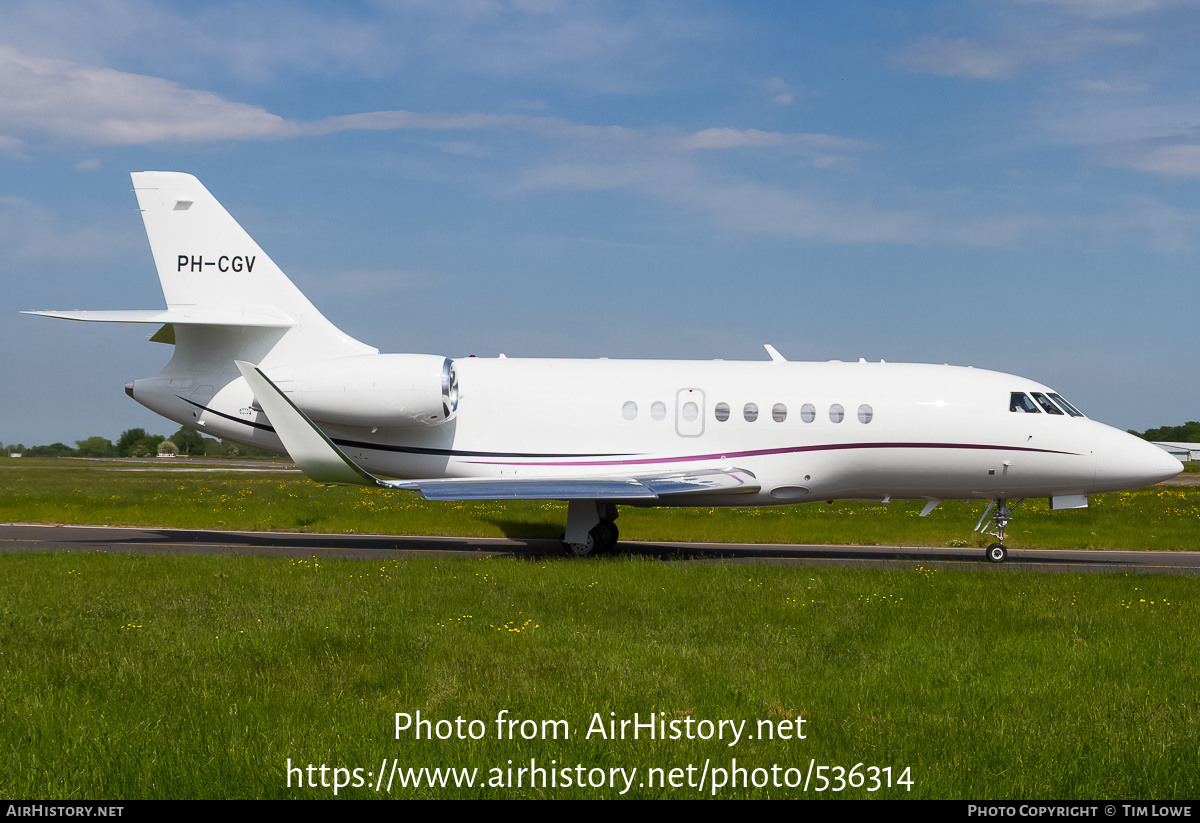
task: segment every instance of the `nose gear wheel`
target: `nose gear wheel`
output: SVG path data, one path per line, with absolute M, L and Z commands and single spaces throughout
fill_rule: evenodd
M 1025 501 L 1023 499 L 1010 506 L 1006 498 L 999 498 L 992 501 L 985 510 L 974 530 L 996 537 L 999 542 L 989 545 L 985 553 L 986 559 L 991 562 L 1000 563 L 1006 559 L 1008 553 L 1004 543 L 1004 535 L 1006 527 L 1012 518 L 1012 513 Z

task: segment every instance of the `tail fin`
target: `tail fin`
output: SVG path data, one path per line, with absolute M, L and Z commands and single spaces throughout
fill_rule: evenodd
M 265 356 L 272 362 L 283 363 L 304 359 L 328 358 L 375 353 L 375 349 L 348 336 L 327 320 L 193 175 L 175 172 L 139 172 L 131 175 L 170 316 L 189 313 L 197 317 L 274 317 L 290 327 Z M 246 326 L 262 325 L 247 321 Z

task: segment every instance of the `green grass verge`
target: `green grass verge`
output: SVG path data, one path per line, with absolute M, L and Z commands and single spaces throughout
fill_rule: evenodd
M 567 504 L 551 501 L 426 502 L 412 493 L 360 487 L 322 488 L 296 474 L 219 472 L 209 473 L 150 470 L 133 472 L 77 468 L 6 467 L 0 473 L 0 521 L 242 530 L 556 538 L 563 534 Z M 958 546 L 982 546 L 992 540 L 971 532 L 986 504 L 949 501 L 925 518 L 920 518 L 921 501 L 868 502 L 844 501 L 763 508 L 622 508 L 618 524 L 624 540 Z M 1200 529 L 1200 486 L 1160 486 L 1131 492 L 1091 496 L 1088 509 L 1050 512 L 1045 500 L 1030 500 L 1018 509 L 1006 542 L 1013 548 L 1194 549 Z
M 743 768 L 749 786 L 718 788 L 716 797 L 847 797 L 1015 799 L 1193 799 L 1200 795 L 1200 714 L 1196 689 L 1200 626 L 1194 577 L 952 572 L 676 563 L 618 557 L 591 562 L 481 559 L 371 561 L 113 554 L 0 555 L 1 795 L 42 799 L 333 797 L 334 767 L 360 771 L 365 786 L 339 789 L 338 797 L 617 797 L 625 782 L 609 769 L 637 769 L 628 797 L 711 797 L 714 769 Z M 632 719 L 635 713 L 671 721 L 746 721 L 742 740 L 614 740 L 586 734 L 593 719 Z M 373 789 L 376 771 L 397 761 L 404 767 L 475 769 L 477 783 L 500 777 L 503 787 Z M 480 720 L 481 739 L 417 740 L 410 730 L 395 736 L 395 713 L 417 713 L 427 720 Z M 512 720 L 567 720 L 569 737 L 497 740 L 496 718 L 503 709 Z M 604 788 L 546 787 L 509 787 L 531 760 L 552 773 L 604 777 Z M 890 768 L 893 784 L 907 773 L 912 787 L 832 789 L 859 764 Z M 782 730 L 803 718 L 806 740 L 759 740 L 759 720 Z M 813 774 L 808 792 L 772 783 L 802 780 L 813 764 L 827 767 L 828 791 Z M 325 765 L 328 788 L 298 787 L 310 774 L 286 770 Z M 654 767 L 666 780 L 676 768 L 680 787 L 644 785 Z M 704 791 L 694 785 L 708 763 Z

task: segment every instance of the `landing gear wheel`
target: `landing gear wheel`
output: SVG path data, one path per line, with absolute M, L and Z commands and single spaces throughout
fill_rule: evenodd
M 592 529 L 591 534 L 595 538 L 596 550 L 599 552 L 605 552 L 609 551 L 615 547 L 619 538 L 618 530 L 614 523 L 609 520 L 602 520 L 597 526 Z
M 1023 499 L 1010 506 L 1006 498 L 997 498 L 988 505 L 976 526 L 974 530 L 997 537 L 999 541 L 988 546 L 985 552 L 985 558 L 989 561 L 995 563 L 1003 563 L 1007 556 L 1007 550 L 1003 544 L 1007 525 L 1011 522 L 1013 513 L 1024 501 Z M 995 527 L 994 531 L 987 531 L 985 520 Z
M 596 554 L 596 543 L 594 531 L 588 533 L 585 542 L 581 543 L 572 543 L 563 541 L 563 545 L 568 553 L 576 557 L 588 557 Z
M 607 520 L 603 520 L 588 532 L 585 543 L 569 543 L 564 541 L 563 545 L 569 553 L 577 557 L 586 557 L 610 550 L 615 546 L 619 538 L 619 534 L 615 524 Z

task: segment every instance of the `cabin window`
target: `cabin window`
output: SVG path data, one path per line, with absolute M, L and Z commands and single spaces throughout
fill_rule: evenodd
M 1061 415 L 1064 413 L 1058 408 L 1043 394 L 1039 392 L 1032 392 L 1031 394 L 1045 412 L 1049 414 Z
M 829 410 L 829 417 L 832 423 L 841 423 L 845 416 L 844 407 L 840 404 L 832 404 Z
M 638 409 L 635 401 L 626 401 L 622 408 L 622 414 L 624 419 L 632 421 L 636 418 Z
M 816 414 L 814 405 L 810 403 L 804 403 L 801 408 L 801 419 L 806 423 L 811 423 L 815 420 Z
M 865 424 L 870 423 L 873 418 L 873 408 L 868 404 L 861 404 L 858 409 L 858 419 L 860 423 Z
M 744 419 L 748 422 L 756 422 L 758 415 L 758 406 L 754 403 L 746 403 L 743 412 Z
M 1053 399 L 1058 405 L 1061 408 L 1070 416 L 1085 417 L 1080 411 L 1067 401 L 1060 395 L 1056 393 L 1050 393 L 1049 397 Z
M 777 403 L 772 408 L 772 418 L 774 422 L 781 423 L 785 421 L 787 416 L 787 409 L 785 404 Z
M 1010 398 L 1010 412 L 1033 413 L 1039 413 L 1039 410 L 1026 394 L 1022 392 L 1012 392 Z
M 724 402 L 719 402 L 714 408 L 714 413 L 715 417 L 718 422 L 726 422 L 730 416 L 730 408 L 728 404 Z
M 661 401 L 655 401 L 651 407 L 651 415 L 654 420 L 659 421 L 664 420 L 666 413 L 666 409 L 665 404 Z

